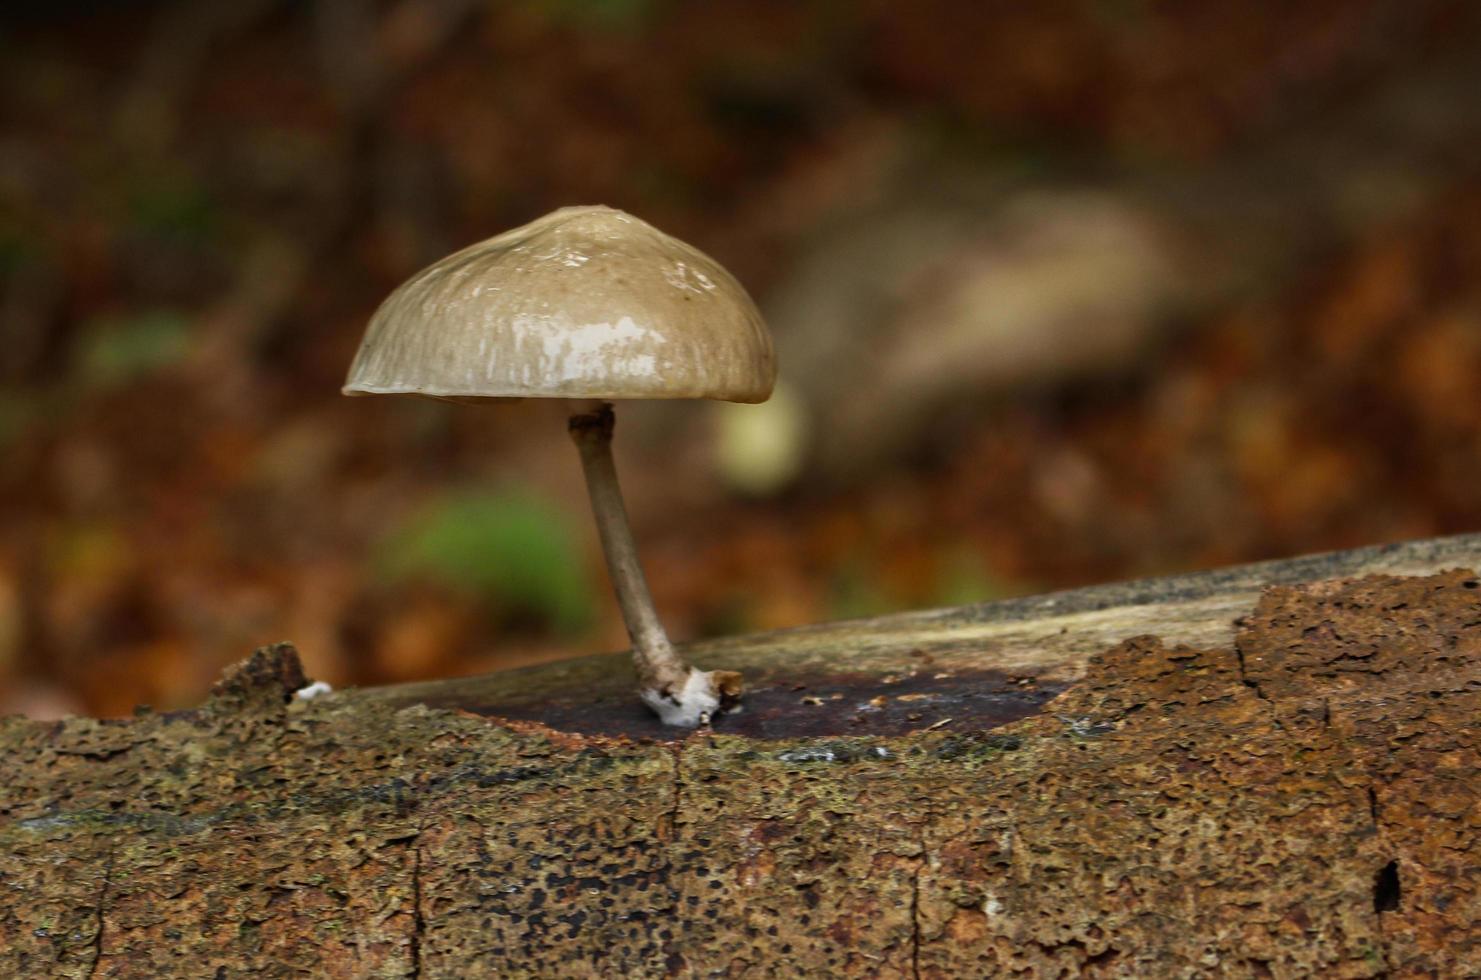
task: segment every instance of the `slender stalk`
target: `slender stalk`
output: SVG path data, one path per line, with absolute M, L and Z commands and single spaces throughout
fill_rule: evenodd
M 675 651 L 657 615 L 637 553 L 618 482 L 610 446 L 615 422 L 611 403 L 604 403 L 597 411 L 571 416 L 568 428 L 578 448 L 593 510 L 610 575 L 632 644 L 635 664 L 643 687 L 663 696 L 677 697 L 688 681 L 691 669 Z

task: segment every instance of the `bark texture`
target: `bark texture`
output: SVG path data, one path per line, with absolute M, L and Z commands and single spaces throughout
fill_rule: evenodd
M 660 743 L 577 733 L 364 692 L 300 702 L 289 695 L 303 680 L 290 646 L 259 650 L 194 711 L 120 721 L 0 722 L 0 975 L 20 977 L 297 976 L 1173 976 L 1460 976 L 1481 974 L 1481 584 L 1469 570 L 1272 586 L 1248 606 L 1229 643 L 1189 645 L 1145 634 L 1107 648 L 1041 710 L 1004 726 L 882 735 L 852 724 L 848 733 L 770 740 L 720 732 Z

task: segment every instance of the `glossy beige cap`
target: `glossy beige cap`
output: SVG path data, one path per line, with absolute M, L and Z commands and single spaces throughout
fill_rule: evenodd
M 776 370 L 771 338 L 758 310 L 739 283 L 716 260 L 615 208 L 567 207 L 454 254 L 425 269 L 396 290 L 374 314 L 342 390 L 346 394 L 412 394 L 455 399 L 541 397 L 610 399 L 705 398 L 742 402 L 763 402 L 771 392 Z

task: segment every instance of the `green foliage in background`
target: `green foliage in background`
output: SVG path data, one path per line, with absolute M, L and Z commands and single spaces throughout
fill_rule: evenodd
M 495 609 L 531 616 L 567 635 L 581 630 L 592 622 L 594 610 L 584 559 L 570 515 L 519 491 L 495 493 L 459 493 L 437 501 L 382 541 L 378 564 L 390 582 L 420 579 L 474 596 Z
M 203 187 L 191 180 L 188 174 L 172 174 L 169 180 L 158 180 L 142 183 L 131 190 L 127 204 L 130 224 L 144 234 L 190 243 L 207 240 L 217 232 L 221 219 L 220 209 Z
M 38 415 L 39 411 L 34 399 L 9 392 L 0 391 L 0 450 L 7 449 L 19 437 Z
M 901 603 L 890 596 L 887 590 L 881 585 L 873 568 L 862 559 L 856 558 L 846 562 L 834 573 L 829 584 L 828 601 L 829 618 L 838 619 L 866 618 L 899 610 Z
M 828 614 L 833 619 L 868 618 L 923 606 L 927 608 L 953 607 L 1003 599 L 1036 591 L 1034 583 L 1004 579 L 993 575 L 978 554 L 971 549 L 957 544 L 944 544 L 938 550 L 935 575 L 928 595 L 897 595 L 882 582 L 880 568 L 889 556 L 857 556 L 839 567 L 829 581 Z
M 18 229 L 0 226 L 0 276 L 7 276 L 39 260 L 39 250 L 35 243 L 24 237 Z
M 1030 583 L 1010 581 L 994 576 L 988 569 L 980 555 L 968 548 L 953 546 L 947 548 L 941 560 L 932 600 L 929 605 L 939 607 L 952 607 L 1002 599 L 1035 591 Z
M 85 384 L 103 386 L 123 384 L 178 362 L 188 353 L 190 337 L 189 323 L 183 315 L 169 310 L 156 310 L 125 318 L 102 318 L 89 323 L 81 338 L 76 363 L 79 379 Z

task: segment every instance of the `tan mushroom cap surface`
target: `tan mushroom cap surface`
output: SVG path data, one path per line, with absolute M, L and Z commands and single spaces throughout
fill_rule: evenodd
M 777 372 L 771 338 L 758 309 L 740 284 L 716 260 L 623 211 L 596 206 L 565 208 L 448 256 L 411 278 L 389 296 L 373 316 L 343 389 L 344 394 L 412 394 L 453 399 L 543 397 L 610 399 L 707 398 L 741 402 L 763 402 L 770 394 Z

